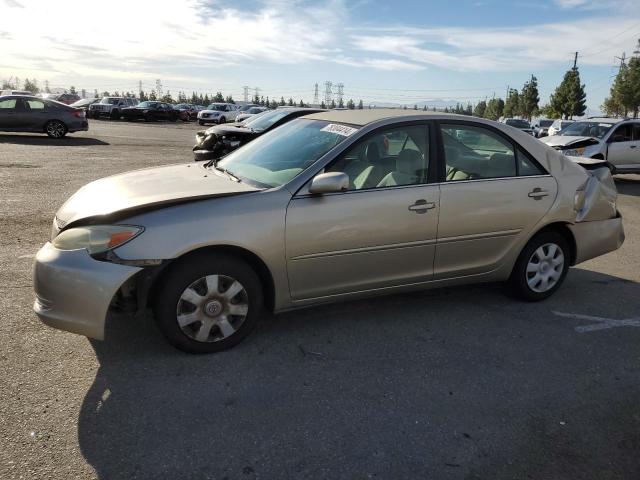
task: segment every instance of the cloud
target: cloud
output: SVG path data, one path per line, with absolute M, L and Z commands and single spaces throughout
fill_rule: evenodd
M 418 64 L 460 71 L 491 71 L 510 70 L 525 65 L 529 68 L 540 68 L 555 64 L 569 63 L 571 50 L 584 52 L 580 64 L 609 65 L 621 42 L 633 43 L 633 27 L 638 24 L 638 20 L 615 17 L 607 18 L 592 18 L 569 22 L 535 25 L 524 27 L 482 28 L 408 28 L 404 26 L 371 29 L 365 34 L 353 33 L 350 40 L 354 48 L 370 53 L 377 53 Z M 626 28 L 628 35 L 619 36 Z M 598 37 L 606 40 L 598 43 Z
M 605 10 L 610 12 L 633 11 L 637 10 L 638 5 L 636 0 L 553 0 L 553 3 L 563 9 L 592 10 Z
M 2 4 L 3 3 L 9 7 L 16 8 L 25 8 L 23 4 L 20 3 L 16 0 L 2 0 Z

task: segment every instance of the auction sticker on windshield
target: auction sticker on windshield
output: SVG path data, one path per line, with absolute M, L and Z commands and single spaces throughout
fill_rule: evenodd
M 333 133 L 341 135 L 347 137 L 357 132 L 358 129 L 338 124 L 329 124 L 320 130 L 320 131 Z

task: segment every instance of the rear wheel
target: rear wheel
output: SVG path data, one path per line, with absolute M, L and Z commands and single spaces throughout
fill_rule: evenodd
M 226 119 L 225 117 L 221 117 L 219 120 L 219 124 L 223 124 L 226 123 Z
M 120 118 L 120 114 L 119 110 L 115 109 L 113 109 L 110 114 L 110 119 L 113 120 L 119 120 Z
M 570 257 L 568 244 L 563 235 L 555 231 L 541 232 L 533 237 L 525 247 L 521 253 L 512 272 L 509 282 L 513 292 L 518 297 L 527 301 L 539 301 L 548 298 L 560 287 L 566 276 L 569 266 Z
M 201 120 L 198 120 L 198 124 L 202 126 L 205 125 L 205 122 Z
M 174 347 L 189 353 L 212 353 L 231 348 L 241 341 L 255 328 L 263 309 L 263 296 L 260 280 L 251 267 L 244 262 L 231 256 L 216 254 L 208 254 L 191 257 L 177 264 L 168 271 L 157 294 L 154 308 L 156 321 L 163 334 Z
M 50 120 L 45 126 L 45 131 L 49 137 L 58 139 L 63 138 L 66 134 L 68 130 L 66 126 L 63 122 L 56 120 Z

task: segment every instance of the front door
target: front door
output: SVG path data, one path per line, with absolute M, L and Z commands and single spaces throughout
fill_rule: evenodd
M 434 279 L 440 279 L 487 273 L 499 267 L 512 246 L 523 236 L 529 235 L 532 229 L 551 207 L 557 195 L 557 184 L 554 178 L 546 173 L 535 161 L 506 137 L 491 129 L 462 123 L 440 125 L 446 168 L 446 177 L 441 185 L 440 214 L 434 272 Z
M 423 123 L 377 131 L 358 142 L 328 167 L 326 171 L 343 171 L 351 177 L 349 191 L 320 195 L 309 195 L 306 186 L 291 201 L 287 209 L 286 228 L 286 256 L 291 295 L 294 300 L 306 299 L 427 281 L 432 278 L 439 205 L 439 185 L 428 184 L 430 157 L 429 125 Z
M 640 165 L 640 123 L 627 123 L 617 127 L 610 137 L 608 141 L 607 161 L 620 170 L 629 169 L 637 169 Z

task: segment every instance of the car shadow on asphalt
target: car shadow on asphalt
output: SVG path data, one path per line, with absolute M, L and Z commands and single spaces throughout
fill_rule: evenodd
M 574 330 L 582 321 L 555 315 L 554 311 L 592 314 L 619 319 L 640 315 L 636 299 L 640 297 L 640 283 L 574 267 L 562 288 L 546 303 L 522 303 L 509 298 L 500 285 L 481 285 L 416 292 L 318 307 L 267 317 L 255 333 L 234 349 L 215 355 L 195 356 L 176 351 L 163 340 L 148 313 L 140 317 L 114 316 L 108 321 L 105 341 L 90 341 L 101 366 L 83 402 L 78 423 L 79 448 L 100 479 L 127 478 L 333 478 L 631 478 L 629 473 L 640 471 L 640 426 L 638 381 L 640 328 L 614 328 L 588 334 Z
M 640 175 L 630 175 L 626 176 L 618 176 L 614 177 L 617 190 L 619 194 L 635 196 L 640 196 Z
M 54 139 L 44 135 L 40 135 L 36 134 L 32 135 L 8 135 L 0 135 L 0 143 L 8 143 L 22 145 L 47 146 L 60 146 L 64 147 L 83 146 L 102 146 L 109 145 L 109 143 L 95 138 L 66 136 L 60 139 Z

